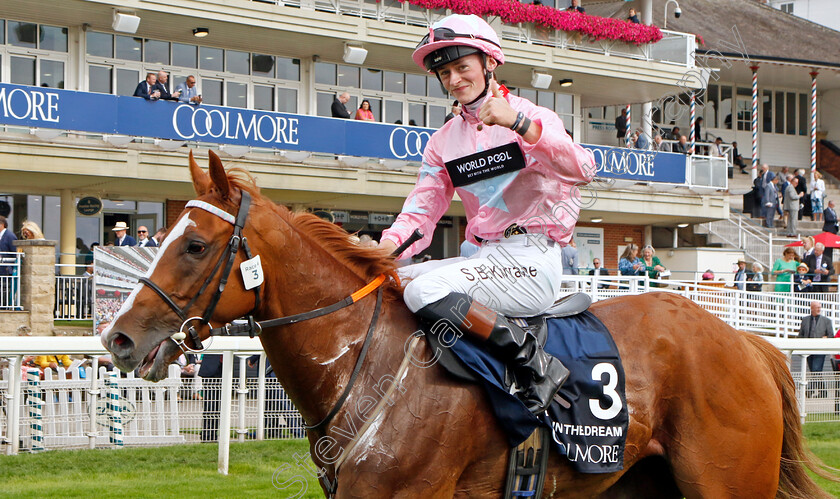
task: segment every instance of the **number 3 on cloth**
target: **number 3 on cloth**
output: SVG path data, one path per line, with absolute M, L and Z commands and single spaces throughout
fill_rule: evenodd
M 607 382 L 603 389 L 603 394 L 611 400 L 610 407 L 602 410 L 599 399 L 589 399 L 590 410 L 595 417 L 602 420 L 607 420 L 612 419 L 621 412 L 622 404 L 621 399 L 618 393 L 615 389 L 618 383 L 618 374 L 615 366 L 609 363 L 599 363 L 592 368 L 592 379 L 596 381 L 601 381 L 603 374 L 607 374 Z
M 264 281 L 264 276 L 259 254 L 254 257 L 241 263 L 240 269 L 243 279 L 244 286 L 247 291 L 261 285 Z

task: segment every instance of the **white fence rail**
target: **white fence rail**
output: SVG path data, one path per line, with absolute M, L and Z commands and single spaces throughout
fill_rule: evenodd
M 16 252 L 0 252 L 0 310 L 21 310 L 20 275 L 22 258 L 23 254 Z

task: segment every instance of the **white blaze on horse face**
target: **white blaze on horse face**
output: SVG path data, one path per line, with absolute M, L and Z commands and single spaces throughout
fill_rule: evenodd
M 197 227 L 196 223 L 190 219 L 189 214 L 185 214 L 169 232 L 163 244 L 160 248 L 145 275 L 146 278 L 150 278 L 155 270 L 156 266 L 170 245 L 176 240 L 182 236 L 188 227 Z M 108 334 L 113 326 L 122 315 L 132 308 L 134 300 L 142 287 L 144 283 L 138 283 L 132 291 L 112 321 L 102 334 L 103 337 Z

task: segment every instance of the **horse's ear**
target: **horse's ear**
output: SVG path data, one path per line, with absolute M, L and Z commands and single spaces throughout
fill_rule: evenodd
M 211 179 L 198 165 L 194 158 L 192 150 L 189 151 L 189 167 L 195 190 L 198 196 L 202 196 L 209 191 L 211 184 Z
M 210 177 L 215 185 L 221 197 L 224 199 L 228 198 L 230 193 L 230 186 L 226 172 L 218 155 L 211 150 L 209 150 L 209 165 Z

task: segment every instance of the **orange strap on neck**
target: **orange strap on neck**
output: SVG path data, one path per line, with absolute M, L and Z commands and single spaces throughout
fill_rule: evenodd
M 351 298 L 354 303 L 358 301 L 379 287 L 386 279 L 385 273 L 381 274 L 374 280 L 352 294 Z

